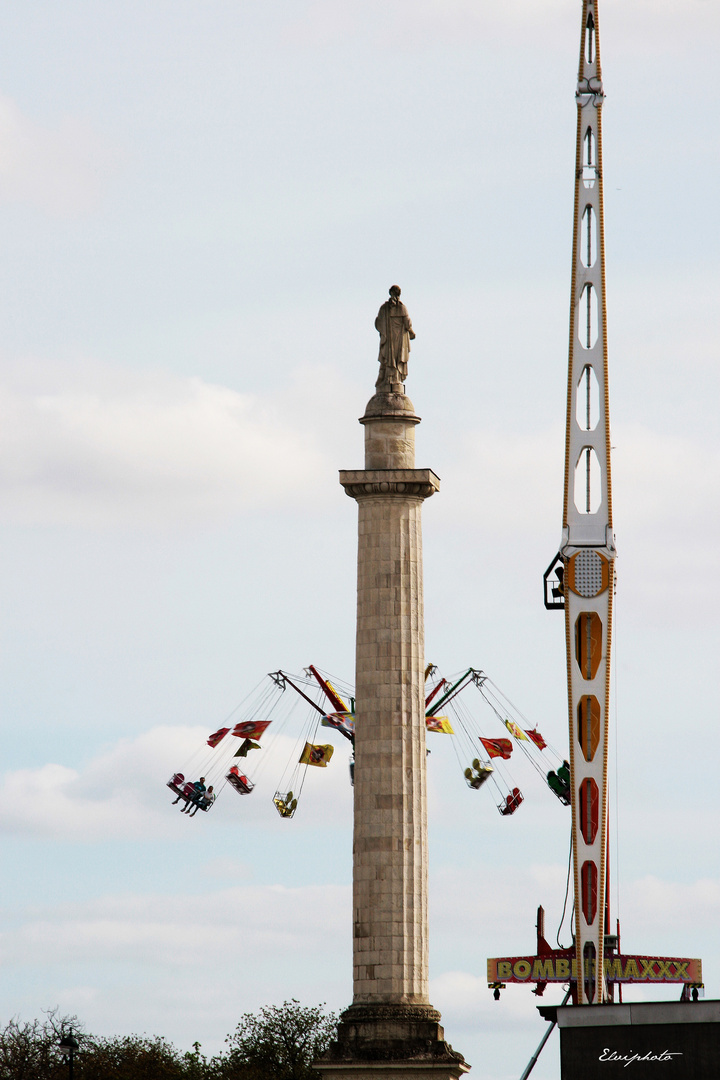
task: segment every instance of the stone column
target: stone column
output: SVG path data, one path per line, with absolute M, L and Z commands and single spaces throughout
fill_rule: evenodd
M 357 500 L 359 511 L 353 879 L 354 1002 L 342 1015 L 337 1041 L 315 1065 L 328 1080 L 350 1080 L 358 1077 L 455 1080 L 469 1068 L 444 1040 L 439 1013 L 430 1005 L 428 995 L 428 878 L 424 666 L 424 635 L 421 515 L 422 503 L 439 489 L 439 480 L 430 469 L 415 469 L 414 433 L 419 418 L 401 383 L 376 392 L 360 422 L 365 427 L 365 470 L 340 472 L 340 481 L 348 495 Z

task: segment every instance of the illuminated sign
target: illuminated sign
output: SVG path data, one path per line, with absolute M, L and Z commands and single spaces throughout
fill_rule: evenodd
M 604 958 L 603 969 L 606 980 L 621 983 L 673 983 L 702 984 L 702 962 L 698 959 L 620 955 Z M 487 959 L 487 979 L 491 986 L 497 983 L 556 982 L 562 983 L 577 979 L 577 959 L 569 949 L 565 955 L 557 953 L 546 956 L 533 956 Z M 595 960 L 585 962 L 585 977 L 595 977 Z

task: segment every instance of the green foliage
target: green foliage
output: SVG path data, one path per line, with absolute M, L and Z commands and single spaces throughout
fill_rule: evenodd
M 196 1041 L 192 1052 L 182 1053 L 162 1038 L 136 1035 L 97 1038 L 85 1033 L 75 1017 L 57 1017 L 57 1009 L 47 1013 L 45 1020 L 24 1023 L 12 1018 L 0 1031 L 0 1080 L 68 1080 L 69 1064 L 59 1048 L 60 1037 L 71 1029 L 79 1044 L 74 1056 L 74 1080 L 312 1080 L 320 1075 L 310 1068 L 312 1060 L 324 1051 L 335 1034 L 337 1019 L 331 1014 L 324 1014 L 322 1006 L 303 1007 L 294 999 L 278 1007 L 265 1007 L 257 1014 L 244 1014 L 235 1032 L 227 1038 L 228 1050 L 208 1061 Z
M 245 1014 L 241 1019 L 234 1034 L 227 1039 L 230 1050 L 221 1067 L 226 1070 L 217 1074 L 225 1080 L 311 1080 L 317 1080 L 319 1074 L 312 1069 L 312 1061 L 326 1049 L 334 1037 L 337 1029 L 337 1016 L 323 1013 L 323 1006 L 303 1007 L 295 998 L 281 1006 L 264 1007 L 256 1014 Z
M 82 1048 L 75 1057 L 75 1080 L 183 1080 L 193 1075 L 188 1072 L 184 1061 L 176 1049 L 159 1037 L 130 1035 L 130 1036 L 86 1040 Z

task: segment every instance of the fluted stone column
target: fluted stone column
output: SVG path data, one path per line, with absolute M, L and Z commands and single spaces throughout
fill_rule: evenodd
M 360 422 L 365 427 L 365 470 L 340 472 L 340 482 L 359 507 L 353 880 L 354 1002 L 342 1015 L 337 1041 L 315 1065 L 328 1080 L 354 1080 L 358 1077 L 455 1080 L 469 1068 L 444 1040 L 439 1013 L 430 1005 L 428 995 L 428 868 L 424 675 L 424 629 L 421 518 L 422 502 L 439 489 L 439 480 L 430 469 L 415 469 L 414 433 L 419 421 L 401 383 L 380 391 L 371 399 Z

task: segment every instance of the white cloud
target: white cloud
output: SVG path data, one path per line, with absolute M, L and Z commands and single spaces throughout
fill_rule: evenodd
M 716 951 L 714 936 L 710 928 L 720 926 L 720 878 L 703 877 L 693 881 L 673 881 L 653 874 L 629 882 L 622 890 L 622 922 L 635 928 L 634 936 L 643 935 L 642 948 L 631 948 L 629 939 L 625 947 L 628 951 L 658 950 L 671 949 L 675 955 L 684 956 L 688 948 L 709 949 L 713 956 Z M 711 959 L 706 950 L 704 960 Z M 710 970 L 706 973 L 714 977 L 715 973 Z
M 500 1006 L 494 999 L 485 975 L 478 975 L 463 971 L 449 971 L 431 980 L 431 1001 L 444 1014 L 451 1015 L 458 1028 L 471 1028 L 507 1032 L 516 1031 L 532 1024 L 535 1018 L 528 1006 L 529 1001 L 535 1002 L 529 987 L 521 987 L 502 996 Z M 535 1003 L 557 1003 L 559 987 L 554 994 L 549 990 L 547 1002 Z
M 630 598 L 631 609 L 650 610 L 663 620 L 690 613 L 706 622 L 714 618 L 714 610 L 720 600 L 720 580 L 712 570 L 716 562 L 715 537 L 720 526 L 720 448 L 708 439 L 705 429 L 698 431 L 624 421 L 613 426 L 613 512 L 618 544 L 618 588 L 624 600 Z M 560 541 L 563 470 L 563 435 L 559 425 L 517 436 L 504 430 L 487 428 L 466 440 L 464 458 L 453 465 L 450 481 L 444 485 L 442 496 L 444 516 L 456 524 L 471 522 L 480 543 L 498 566 L 505 560 L 513 569 L 513 578 L 525 572 L 528 548 L 544 535 Z M 481 498 L 467 499 L 467 492 L 476 489 L 478 476 L 482 477 Z M 488 520 L 502 527 L 502 549 L 497 548 L 497 528 L 487 529 Z
M 222 782 L 238 740 L 221 752 L 207 748 L 208 728 L 158 727 L 133 739 L 122 739 L 75 770 L 52 762 L 6 773 L 0 788 L 0 815 L 4 834 L 39 838 L 46 837 L 91 843 L 116 839 L 184 838 L 187 828 L 186 819 L 172 803 L 176 796 L 164 785 L 176 770 L 184 770 L 188 780 L 204 774 L 222 795 L 211 811 L 213 823 L 236 828 L 237 822 L 274 825 L 276 820 L 271 798 L 282 778 L 292 784 L 299 754 L 296 735 L 265 736 L 266 747 L 250 756 L 243 767 L 257 785 L 250 796 L 239 796 Z M 333 805 L 333 822 L 349 825 L 352 800 L 346 765 L 346 746 L 336 746 L 335 760 L 324 770 L 309 768 L 301 803 L 291 827 L 302 832 L 327 818 L 327 805 Z M 244 867 L 232 859 L 211 862 L 206 870 L 212 877 L 231 878 L 241 875 Z M 340 742 L 323 734 L 323 741 Z
M 396 52 L 452 42 L 462 44 L 472 41 L 486 44 L 532 28 L 534 40 L 552 49 L 564 48 L 568 33 L 580 38 L 580 11 L 573 0 L 507 0 L 502 4 L 478 4 L 473 0 L 396 0 L 389 4 L 376 0 L 343 4 L 341 8 L 331 0 L 311 0 L 299 17 L 294 17 L 285 30 L 284 39 L 290 43 L 323 48 L 352 37 L 365 36 L 379 49 Z M 606 28 L 632 35 L 635 48 L 639 42 L 646 49 L 678 50 L 677 36 L 692 40 L 697 34 L 696 20 L 702 16 L 705 22 L 717 25 L 717 11 L 701 0 L 695 0 L 693 21 L 688 20 L 688 0 L 639 0 L 630 8 L 619 0 L 606 0 L 601 11 L 601 34 Z
M 708 444 L 701 434 L 695 439 L 677 435 L 671 431 L 659 431 L 639 424 L 618 426 L 614 433 L 613 481 L 617 492 L 615 499 L 622 506 L 622 516 L 634 529 L 656 533 L 654 545 L 656 557 L 667 558 L 663 546 L 671 537 L 676 541 L 682 536 L 684 542 L 696 543 L 720 524 L 720 446 Z
M 0 200 L 28 203 L 53 215 L 72 216 L 92 211 L 97 204 L 109 178 L 117 169 L 120 161 L 120 154 L 86 122 L 74 116 L 63 116 L 52 128 L 25 115 L 11 98 L 0 95 Z
M 84 767 L 73 769 L 53 763 L 6 773 L 0 791 L 4 833 L 38 837 L 47 836 L 88 841 L 126 837 L 138 837 L 169 828 L 162 820 L 161 809 L 151 793 L 172 774 L 171 754 L 189 758 L 201 743 L 203 731 L 184 728 L 158 728 L 133 740 L 122 740 L 93 759 Z
M 201 1038 L 206 1052 L 220 1049 L 225 1034 L 233 1030 L 241 1012 L 296 997 L 307 1004 L 330 1000 L 336 1008 L 350 995 L 351 893 L 350 886 L 312 886 L 291 888 L 269 885 L 210 891 L 196 896 L 112 895 L 79 903 L 25 910 L 17 927 L 0 935 L 3 971 L 30 971 L 41 965 L 43 972 L 42 989 L 14 978 L 11 992 L 0 995 L 0 1013 L 32 1016 L 51 1005 L 60 1004 L 63 1011 L 79 1014 L 89 1030 L 99 1033 L 148 1032 L 162 1034 L 186 1049 L 193 1038 Z M 345 977 L 339 986 L 338 968 Z
M 189 518 L 206 521 L 231 516 L 250 507 L 279 507 L 316 496 L 324 477 L 335 483 L 335 469 L 325 465 L 310 419 L 298 414 L 279 397 L 271 399 L 240 393 L 229 388 L 163 372 L 122 372 L 88 362 L 66 371 L 64 385 L 38 365 L 24 379 L 10 371 L 0 392 L 0 482 L 4 490 L 5 514 L 15 521 L 26 523 L 70 522 L 90 525 L 142 520 L 152 522 Z
M 239 887 L 186 896 L 139 895 L 107 896 L 96 900 L 32 910 L 20 926 L 3 934 L 3 955 L 5 964 L 18 963 L 118 962 L 130 953 L 138 964 L 152 966 L 194 965 L 200 963 L 225 964 L 235 955 L 259 963 L 265 954 L 300 953 L 312 950 L 312 940 L 322 929 L 330 940 L 341 935 L 350 916 L 350 886 L 307 886 L 295 888 L 272 885 Z

